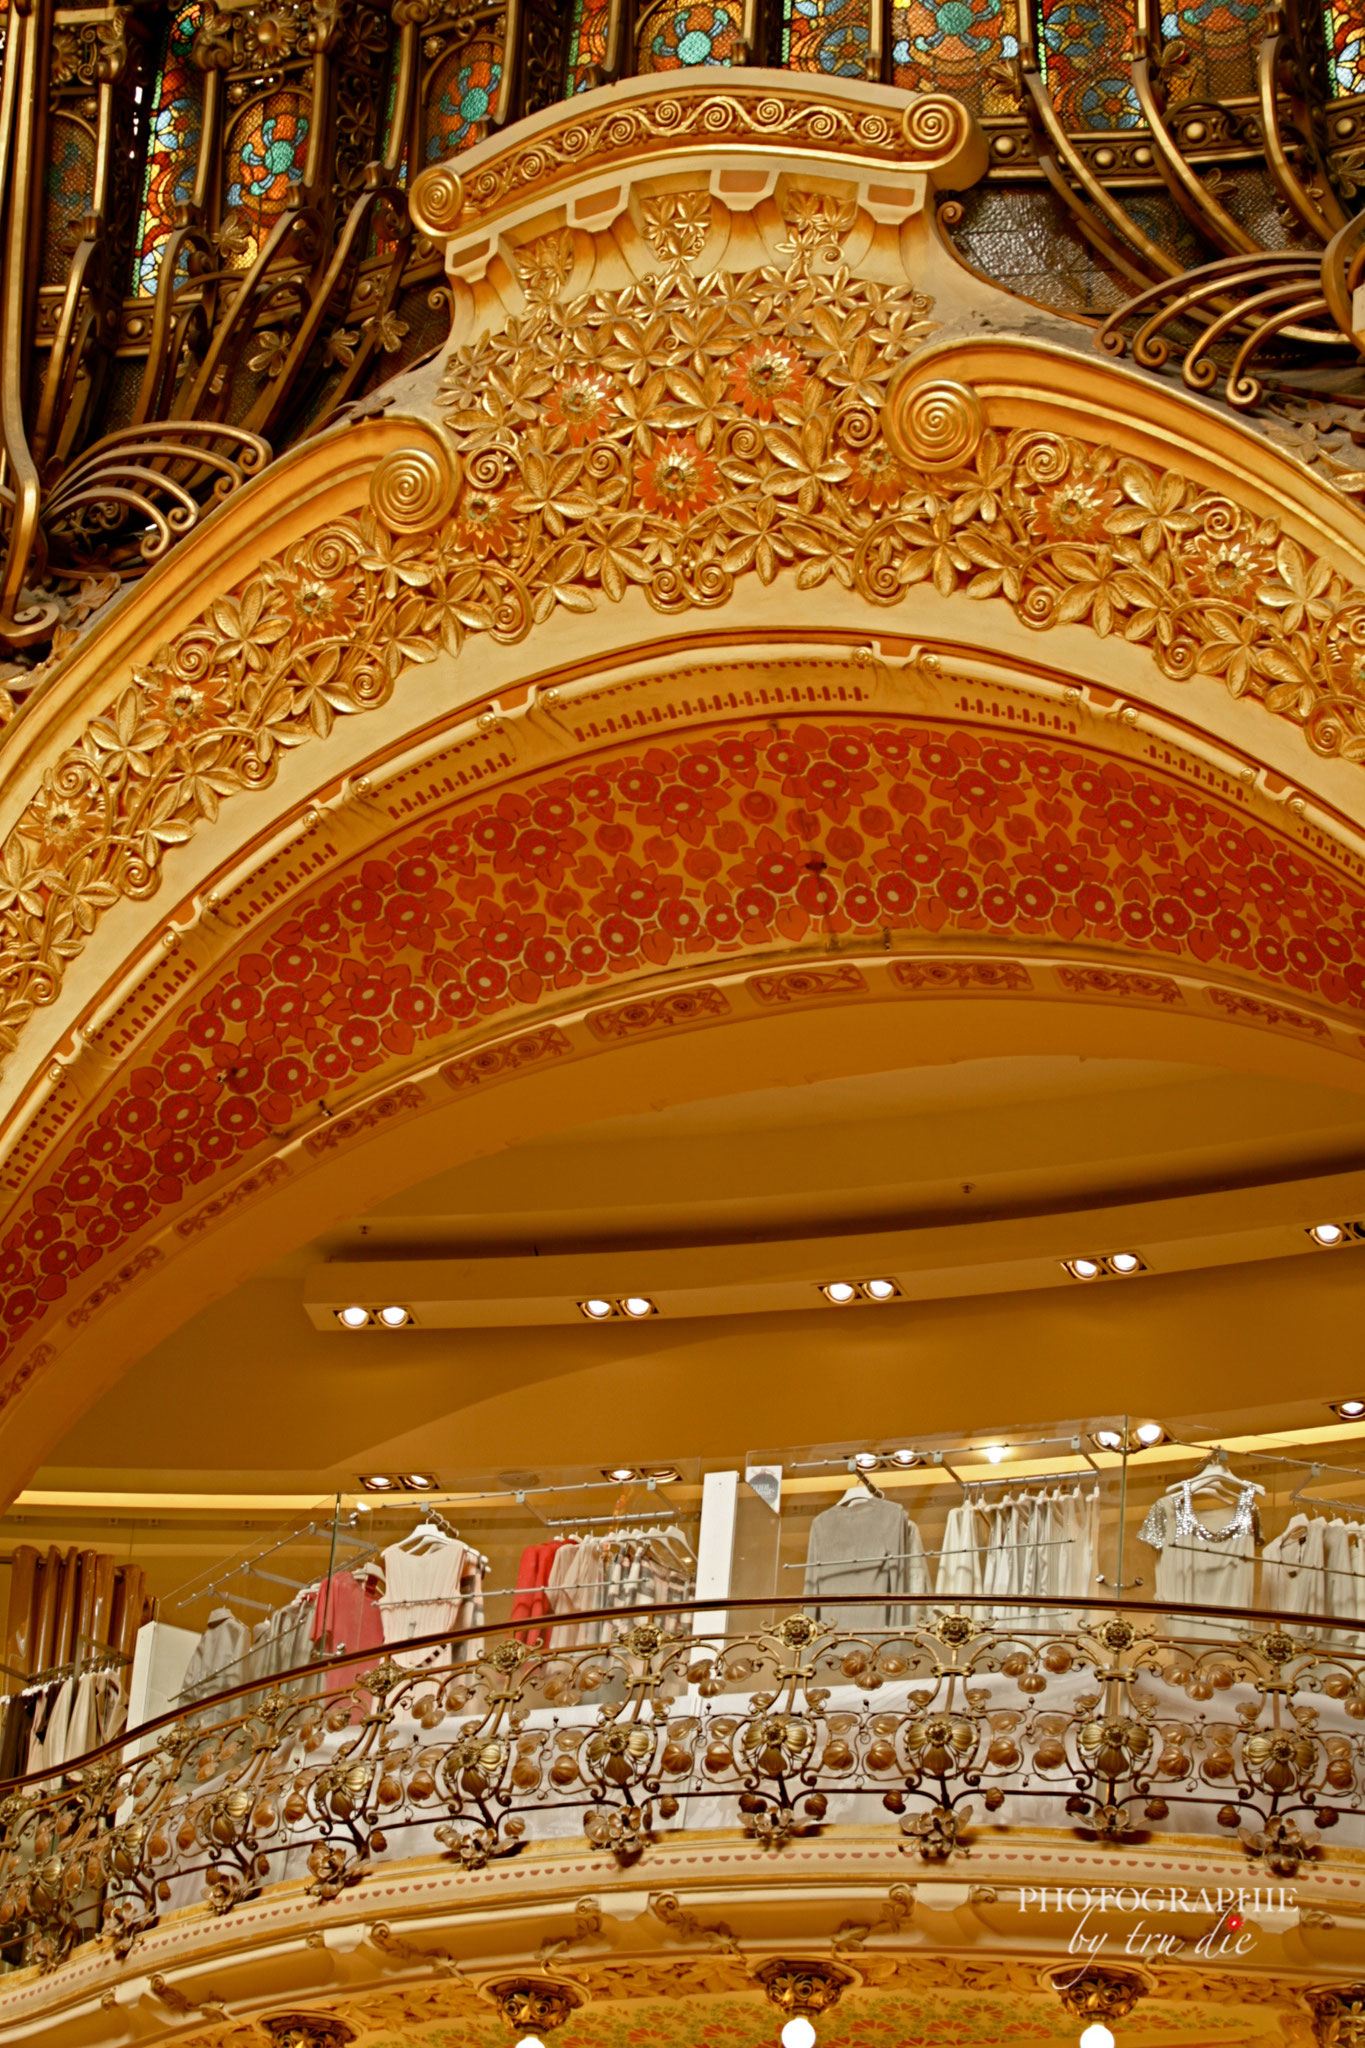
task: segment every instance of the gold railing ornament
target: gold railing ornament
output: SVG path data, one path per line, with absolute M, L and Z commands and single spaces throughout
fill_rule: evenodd
M 759 1967 L 755 1973 L 768 1999 L 784 2019 L 780 2037 L 784 2048 L 812 2048 L 816 2038 L 814 2019 L 831 2010 L 854 1980 L 850 1974 L 822 1960 L 791 1960 L 775 1958 Z
M 256 2024 L 268 2037 L 272 2048 L 346 2048 L 355 2038 L 354 2029 L 333 2014 L 318 2012 L 289 2012 L 262 2017 Z
M 572 2016 L 582 2002 L 580 1995 L 568 1985 L 547 1979 L 517 1978 L 498 1981 L 483 1987 L 520 2043 L 527 2048 L 545 2034 L 557 2030 Z
M 1365 2041 L 1365 1982 L 1351 1985 L 1321 1989 L 1311 1989 L 1303 1994 L 1312 2016 L 1313 2035 L 1319 2048 L 1361 2048 Z

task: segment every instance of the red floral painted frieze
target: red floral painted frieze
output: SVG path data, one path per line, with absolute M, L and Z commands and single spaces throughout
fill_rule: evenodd
M 1006 740 L 924 723 L 854 721 L 743 730 L 656 745 L 458 807 L 403 833 L 280 919 L 172 1019 L 159 1045 L 70 1143 L 59 1166 L 5 1233 L 0 1261 L 0 1325 L 9 1346 L 125 1243 L 311 1111 L 489 1021 L 656 971 L 886 930 L 937 940 L 1075 941 L 1233 971 L 1333 1006 L 1365 1011 L 1365 891 L 1187 783 L 1049 740 Z

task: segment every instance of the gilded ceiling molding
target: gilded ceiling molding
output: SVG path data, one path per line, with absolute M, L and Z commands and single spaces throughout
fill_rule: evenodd
M 961 101 L 946 94 L 912 94 L 866 81 L 750 68 L 726 72 L 722 87 L 711 69 L 672 72 L 662 92 L 657 75 L 622 79 L 585 109 L 575 98 L 554 105 L 464 152 L 456 162 L 433 164 L 415 177 L 408 203 L 419 230 L 438 244 L 499 219 L 529 200 L 542 211 L 547 200 L 581 182 L 585 173 L 629 176 L 685 153 L 723 148 L 726 160 L 753 158 L 767 166 L 779 152 L 825 162 L 834 174 L 852 169 L 927 176 L 937 188 L 959 190 L 974 184 L 987 167 L 986 144 L 974 117 Z

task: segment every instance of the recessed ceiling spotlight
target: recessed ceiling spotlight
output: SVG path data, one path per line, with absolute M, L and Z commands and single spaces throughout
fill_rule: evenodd
M 863 1291 L 870 1298 L 877 1301 L 885 1301 L 896 1297 L 899 1291 L 893 1280 L 882 1278 L 874 1278 L 863 1283 Z
M 641 1476 L 647 1480 L 656 1484 L 678 1483 L 683 1475 L 677 1468 L 671 1467 L 642 1468 Z
M 387 1492 L 397 1489 L 398 1481 L 392 1476 L 385 1475 L 361 1474 L 360 1483 L 367 1491 L 376 1492 Z
M 1143 1271 L 1143 1261 L 1136 1253 L 1129 1251 L 1122 1251 L 1109 1256 L 1106 1262 L 1113 1273 L 1124 1276 Z
M 614 1483 L 624 1484 L 633 1480 L 639 1475 L 636 1467 L 617 1467 L 615 1468 L 604 1468 L 604 1477 Z
M 1337 1223 L 1322 1223 L 1308 1228 L 1309 1238 L 1320 1247 L 1329 1248 L 1340 1245 L 1345 1237 L 1344 1227 Z
M 592 1297 L 580 1301 L 578 1305 L 584 1316 L 593 1320 L 602 1320 L 610 1318 L 614 1312 L 612 1301 L 599 1297 Z
M 1100 1260 L 1087 1257 L 1080 1257 L 1062 1262 L 1065 1269 L 1071 1276 L 1080 1280 L 1091 1280 L 1101 1275 L 1103 1269 Z
M 828 1300 L 837 1305 L 845 1305 L 855 1300 L 858 1291 L 852 1283 L 844 1281 L 823 1284 L 821 1290 Z
M 1365 1399 L 1349 1398 L 1331 1404 L 1334 1411 L 1343 1419 L 1354 1420 L 1365 1416 Z
M 994 1444 L 984 1447 L 984 1455 L 987 1461 L 994 1465 L 998 1464 L 1003 1461 L 1007 1453 L 1008 1446 Z
M 920 1454 L 916 1450 L 909 1448 L 902 1448 L 894 1451 L 891 1455 L 891 1463 L 903 1469 L 912 1467 L 918 1464 L 920 1460 Z
M 409 1309 L 395 1304 L 382 1306 L 377 1313 L 379 1323 L 387 1328 L 399 1328 L 407 1324 L 411 1319 Z
M 370 1321 L 370 1311 L 364 1307 L 359 1305 L 347 1305 L 336 1311 L 336 1317 L 343 1327 L 349 1329 L 356 1329 L 367 1326 Z
M 1120 1432 L 1112 1429 L 1102 1429 L 1093 1432 L 1093 1441 L 1098 1448 L 1110 1452 L 1121 1452 L 1124 1447 L 1124 1438 Z
M 438 1487 L 438 1482 L 436 1476 L 429 1474 L 404 1474 L 402 1478 L 402 1485 L 410 1491 L 435 1491 Z
M 619 1306 L 626 1315 L 636 1319 L 648 1317 L 657 1313 L 656 1305 L 652 1299 L 639 1295 L 631 1295 L 620 1300 Z
M 853 1461 L 858 1470 L 874 1470 L 880 1461 L 876 1454 L 869 1452 L 863 1452 L 856 1455 Z
M 1165 1440 L 1166 1432 L 1159 1423 L 1147 1422 L 1137 1426 L 1135 1433 L 1138 1443 L 1145 1448 L 1155 1447 Z

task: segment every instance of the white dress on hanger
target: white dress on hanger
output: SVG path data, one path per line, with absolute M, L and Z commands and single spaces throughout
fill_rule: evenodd
M 1231 1509 L 1220 1501 L 1218 1522 L 1206 1521 L 1194 1505 L 1192 1481 L 1185 1480 L 1152 1505 L 1138 1536 L 1158 1553 L 1155 1578 L 1156 1600 L 1174 1606 L 1217 1606 L 1244 1610 L 1253 1604 L 1256 1547 L 1259 1536 L 1255 1486 L 1245 1485 Z M 1180 1620 L 1181 1631 L 1223 1633 L 1229 1625 L 1227 1617 L 1212 1617 L 1208 1622 Z
M 444 1630 L 453 1632 L 460 1626 L 461 1588 L 466 1566 L 467 1546 L 454 1539 L 431 1539 L 421 1550 L 406 1549 L 402 1542 L 392 1545 L 382 1553 L 386 1592 L 379 1604 L 386 1644 L 399 1643 Z M 440 1645 L 434 1645 L 424 1652 L 395 1652 L 396 1662 L 418 1665 L 441 1661 L 445 1653 Z
M 952 1600 L 982 1593 L 981 1548 L 976 1527 L 976 1510 L 971 1504 L 964 1502 L 949 1510 L 943 1535 L 935 1590 L 939 1598 Z

